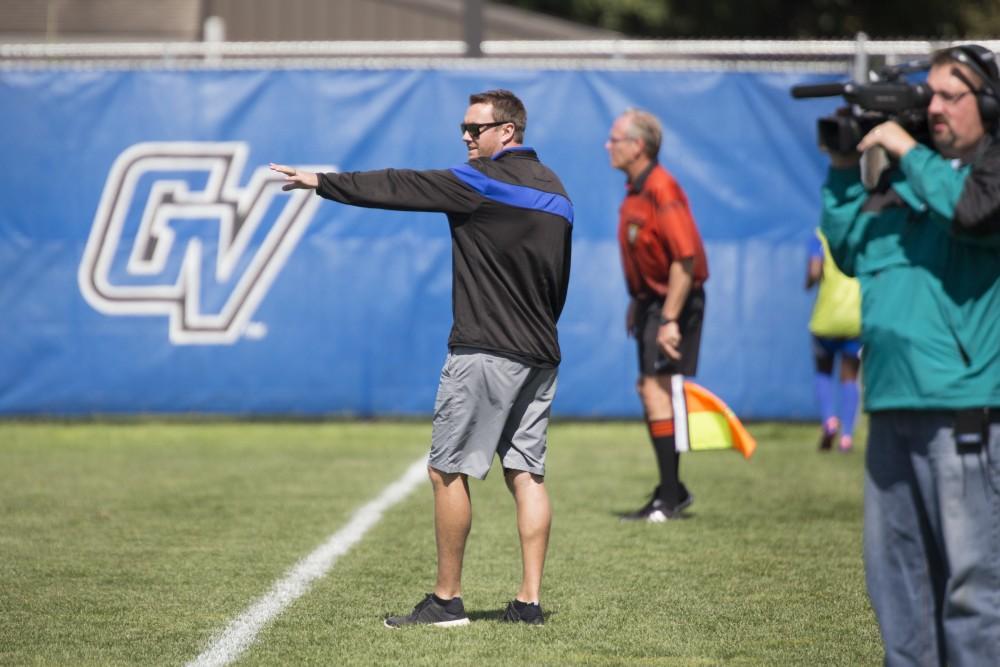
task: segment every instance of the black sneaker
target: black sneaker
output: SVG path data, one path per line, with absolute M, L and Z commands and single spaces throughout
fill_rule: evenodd
M 657 523 L 679 518 L 682 511 L 693 504 L 694 496 L 687 489 L 684 484 L 680 482 L 680 492 L 681 500 L 675 508 L 671 509 L 658 497 L 660 486 L 656 487 L 650 500 L 642 507 L 635 511 L 621 516 L 621 521 L 645 521 Z
M 679 511 L 668 509 L 663 501 L 658 498 L 653 498 L 649 503 L 634 512 L 622 515 L 621 521 L 646 521 L 654 523 L 659 523 L 674 519 L 680 518 Z
M 653 492 L 648 502 L 644 506 L 633 512 L 622 514 L 620 518 L 623 521 L 627 521 L 644 520 L 653 509 L 654 503 L 658 502 L 658 497 L 659 486 Z
M 680 500 L 678 504 L 674 509 L 675 513 L 683 511 L 692 505 L 694 501 L 694 496 L 688 490 L 684 484 L 680 481 Z
M 539 604 L 533 603 L 526 603 L 516 599 L 509 602 L 501 621 L 513 623 L 523 623 L 533 625 L 544 625 L 544 618 L 543 611 Z
M 464 610 L 463 601 L 458 597 L 454 598 L 445 605 L 439 604 L 432 594 L 427 594 L 425 598 L 415 606 L 414 610 L 409 615 L 388 617 L 383 621 L 386 627 L 396 629 L 410 625 L 432 625 L 440 627 L 454 627 L 467 625 L 470 621 Z

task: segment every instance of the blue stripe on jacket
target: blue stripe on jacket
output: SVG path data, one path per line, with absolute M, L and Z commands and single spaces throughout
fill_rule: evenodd
M 510 184 L 490 178 L 467 164 L 450 169 L 452 173 L 460 180 L 486 198 L 505 204 L 526 209 L 546 212 L 562 217 L 572 224 L 574 218 L 573 207 L 570 201 L 563 195 L 547 192 L 524 186 Z

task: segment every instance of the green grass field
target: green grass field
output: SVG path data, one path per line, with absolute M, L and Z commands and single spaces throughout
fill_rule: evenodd
M 656 482 L 652 452 L 641 424 L 637 423 L 556 423 L 551 430 L 547 481 L 556 511 L 542 596 L 549 617 L 544 628 L 508 627 L 495 620 L 517 588 L 520 566 L 512 505 L 496 465 L 486 482 L 472 482 L 474 522 L 466 559 L 464 597 L 473 625 L 456 629 L 416 628 L 393 632 L 382 627 L 383 615 L 406 612 L 433 586 L 434 546 L 429 483 L 394 508 L 312 588 L 265 628 L 236 664 L 247 665 L 846 665 L 878 665 L 882 658 L 877 628 L 864 591 L 861 552 L 862 450 L 849 455 L 816 453 L 814 426 L 751 424 L 760 448 L 749 462 L 732 451 L 689 454 L 682 460 L 682 476 L 697 498 L 689 520 L 657 525 L 619 523 L 615 513 L 636 508 Z M 418 423 L 0 423 L 0 665 L 183 665 L 198 656 L 221 629 L 427 451 L 429 424 Z

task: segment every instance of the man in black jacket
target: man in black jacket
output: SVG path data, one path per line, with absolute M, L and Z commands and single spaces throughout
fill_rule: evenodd
M 540 162 L 533 149 L 522 145 L 527 116 L 522 102 L 510 91 L 494 90 L 472 95 L 461 128 L 470 161 L 448 170 L 416 171 L 391 169 L 368 172 L 315 174 L 272 163 L 271 168 L 286 176 L 285 190 L 307 188 L 328 199 L 358 206 L 397 210 L 446 212 L 453 242 L 453 323 L 435 405 L 428 470 L 434 493 L 438 564 L 436 586 L 409 615 L 386 618 L 385 624 L 392 628 L 415 624 L 457 626 L 469 623 L 461 597 L 462 560 L 472 520 L 468 476 L 485 479 L 495 454 L 500 456 L 507 485 L 515 500 L 524 574 L 517 596 L 508 604 L 503 620 L 541 625 L 540 586 L 552 514 L 543 478 L 547 427 L 560 356 L 556 324 L 565 302 L 569 276 L 573 208 L 558 177 Z

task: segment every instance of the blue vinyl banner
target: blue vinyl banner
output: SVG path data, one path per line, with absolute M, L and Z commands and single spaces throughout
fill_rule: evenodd
M 807 324 L 813 296 L 803 290 L 807 242 L 817 222 L 825 161 L 815 148 L 815 119 L 835 107 L 837 100 L 792 101 L 787 90 L 794 84 L 831 79 L 805 73 L 484 69 L 150 70 L 7 70 L 0 78 L 0 415 L 61 415 L 193 412 L 241 415 L 399 415 L 431 412 L 451 321 L 451 247 L 445 216 L 340 206 L 303 191 L 286 193 L 266 165 L 273 161 L 318 171 L 457 167 L 466 159 L 458 127 L 470 93 L 500 87 L 514 90 L 528 106 L 527 143 L 561 176 L 575 207 L 572 279 L 560 329 L 563 357 L 554 412 L 567 417 L 638 416 L 636 345 L 625 334 L 626 295 L 616 238 L 618 207 L 624 193 L 624 176 L 610 167 L 604 145 L 613 118 L 630 106 L 649 109 L 666 127 L 660 160 L 684 187 L 705 241 L 711 275 L 697 381 L 724 399 L 742 418 L 808 418 L 817 414 L 811 391 L 812 365 Z

